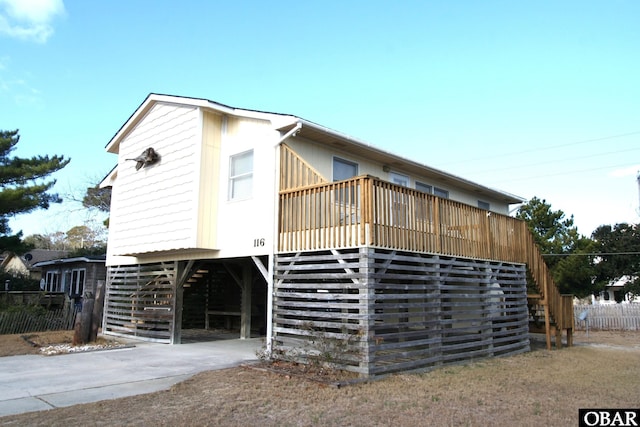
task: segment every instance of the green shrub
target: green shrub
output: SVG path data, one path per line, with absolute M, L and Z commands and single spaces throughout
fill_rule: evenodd
M 36 291 L 40 289 L 39 281 L 34 279 L 29 278 L 27 275 L 17 275 L 15 276 L 4 271 L 0 272 L 0 291 L 5 291 L 7 282 L 10 291 Z

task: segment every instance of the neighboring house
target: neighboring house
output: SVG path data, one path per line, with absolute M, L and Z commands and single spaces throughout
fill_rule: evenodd
M 63 251 L 40 249 L 34 249 L 21 256 L 10 252 L 5 252 L 3 255 L 3 259 L 0 265 L 0 269 L 5 271 L 15 276 L 28 277 L 35 280 L 40 280 L 42 276 L 40 267 L 35 265 L 40 262 L 62 257 L 67 255 L 69 251 Z
M 524 200 L 378 148 L 296 116 L 233 108 L 210 100 L 150 94 L 108 143 L 105 150 L 118 156 L 118 164 L 100 185 L 112 188 L 103 333 L 160 342 L 180 343 L 182 329 L 216 327 L 239 328 L 241 338 L 266 334 L 267 351 L 313 355 L 320 341 L 334 345 L 334 362 L 365 376 L 420 369 L 473 358 L 512 354 L 529 350 L 526 264 L 540 287 L 532 302 L 544 306 L 547 347 L 555 327 L 558 346 L 564 328 L 570 345 L 573 315 L 565 316 L 572 301 L 559 295 L 524 222 L 508 216 L 510 206 Z
M 632 294 L 624 292 L 625 283 L 633 279 L 629 276 L 625 276 L 610 283 L 597 295 L 592 295 L 591 302 L 593 304 L 605 304 L 628 303 L 640 302 L 640 298 Z
M 98 282 L 106 282 L 106 273 L 105 260 L 106 256 L 82 256 L 70 258 L 65 258 L 39 262 L 34 266 L 40 268 L 42 272 L 41 289 L 47 292 L 64 293 L 77 305 L 81 306 L 84 298 L 93 298 L 95 294 Z

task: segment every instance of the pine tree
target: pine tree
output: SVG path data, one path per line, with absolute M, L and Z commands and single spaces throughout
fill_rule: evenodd
M 7 250 L 18 252 L 22 249 L 21 232 L 11 236 L 11 230 L 9 226 L 9 217 L 17 214 L 28 213 L 40 208 L 47 209 L 51 203 L 61 203 L 61 198 L 56 194 L 49 192 L 56 180 L 45 180 L 49 175 L 65 167 L 69 161 L 62 156 L 36 156 L 29 158 L 16 157 L 11 155 L 20 139 L 17 129 L 13 131 L 0 131 L 0 252 Z

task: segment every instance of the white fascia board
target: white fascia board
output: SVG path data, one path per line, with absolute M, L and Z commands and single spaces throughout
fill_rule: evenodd
M 92 263 L 105 263 L 105 259 L 91 259 L 84 257 L 78 257 L 74 258 L 58 259 L 53 260 L 45 261 L 38 262 L 32 265 L 32 267 L 40 267 L 52 265 L 59 265 L 79 262 Z
M 103 179 L 98 185 L 99 188 L 103 188 L 112 187 L 114 184 L 116 180 L 117 176 L 117 164 Z
M 106 145 L 106 151 L 117 154 L 119 151 L 119 144 L 122 139 L 144 116 L 155 104 L 159 102 L 164 103 L 191 106 L 223 114 L 240 117 L 244 117 L 262 120 L 269 121 L 280 126 L 282 122 L 289 123 L 292 116 L 243 109 L 239 109 L 205 99 L 184 97 L 151 93 L 147 97 L 122 126 Z
M 117 154 L 119 151 L 119 143 L 123 138 L 144 116 L 156 103 L 162 103 L 182 105 L 203 108 L 212 109 L 229 114 L 233 112 L 232 108 L 206 100 L 197 98 L 189 98 L 151 93 L 134 112 L 113 137 L 106 146 L 106 151 Z

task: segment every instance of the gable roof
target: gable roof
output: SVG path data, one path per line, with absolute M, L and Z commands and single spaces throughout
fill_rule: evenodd
M 240 109 L 213 101 L 201 98 L 184 97 L 151 93 L 146 98 L 115 134 L 106 146 L 107 151 L 113 153 L 117 153 L 119 149 L 119 144 L 132 128 L 135 127 L 146 114 L 156 103 L 160 102 L 198 107 L 228 115 L 242 117 L 260 119 L 270 121 L 276 123 L 281 122 L 277 126 L 295 121 L 295 117 L 287 114 L 273 113 L 248 109 Z
M 39 263 L 34 264 L 34 267 L 42 267 L 51 265 L 55 265 L 75 263 L 81 262 L 88 263 L 100 263 L 104 264 L 106 259 L 106 255 L 93 255 L 89 256 L 83 256 L 68 258 L 61 258 L 38 262 Z
M 201 98 L 183 97 L 151 93 L 146 98 L 116 133 L 106 146 L 107 152 L 118 153 L 120 142 L 136 125 L 156 103 L 161 102 L 193 106 L 234 116 L 266 120 L 271 122 L 275 129 L 284 134 L 293 130 L 296 134 L 341 150 L 364 156 L 368 158 L 386 165 L 429 178 L 435 178 L 442 182 L 449 182 L 460 188 L 510 204 L 524 203 L 526 199 L 503 191 L 487 187 L 458 176 L 396 154 L 378 148 L 358 139 L 293 115 L 238 108 Z M 102 187 L 111 185 L 117 173 L 117 168 L 113 168 L 100 185 Z
M 14 263 L 14 270 L 16 267 L 16 263 L 20 265 L 19 269 L 26 272 L 39 269 L 38 263 L 66 256 L 68 251 L 51 250 L 41 249 L 33 249 L 21 256 L 11 252 L 5 252 L 1 263 L 0 264 L 0 268 L 5 269 L 12 263 Z
M 21 256 L 26 260 L 29 266 L 33 266 L 37 263 L 67 256 L 70 251 L 58 250 L 34 249 Z

